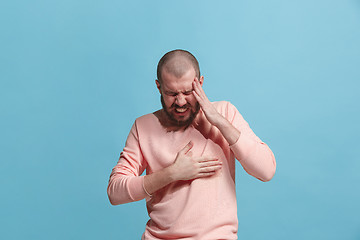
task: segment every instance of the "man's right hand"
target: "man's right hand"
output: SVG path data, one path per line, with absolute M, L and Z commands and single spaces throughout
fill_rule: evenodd
M 211 176 L 215 174 L 222 166 L 222 162 L 218 158 L 214 157 L 209 157 L 205 156 L 199 157 L 193 157 L 192 155 L 191 148 L 193 147 L 193 143 L 190 141 L 182 150 L 178 152 L 177 156 L 174 163 L 170 166 L 171 172 L 172 177 L 174 181 L 181 180 L 190 180 L 198 178 Z
M 182 180 L 190 180 L 198 178 L 211 176 L 215 174 L 220 168 L 221 170 L 222 162 L 215 157 L 193 157 L 191 151 L 190 151 L 194 144 L 190 141 L 181 151 L 179 151 L 173 164 L 166 168 L 164 168 L 158 171 L 145 176 L 143 186 L 145 191 L 150 195 L 167 185 L 175 181 Z

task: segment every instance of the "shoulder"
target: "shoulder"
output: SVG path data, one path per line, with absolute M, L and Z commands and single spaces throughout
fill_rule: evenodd
M 223 108 L 228 106 L 229 105 L 233 105 L 228 101 L 216 101 L 211 103 L 217 108 Z
M 213 106 L 221 113 L 228 114 L 226 113 L 232 112 L 237 110 L 236 108 L 231 102 L 227 101 L 218 101 L 216 102 L 212 102 Z
M 212 103 L 216 109 L 221 115 L 227 119 L 232 123 L 235 121 L 241 121 L 243 120 L 243 116 L 242 115 L 238 110 L 231 102 L 227 101 L 220 101 L 218 102 L 214 102 Z
M 156 124 L 158 120 L 157 120 L 156 116 L 152 113 L 151 113 L 144 115 L 137 118 L 136 117 L 135 124 L 138 127 L 150 127 L 155 124 Z

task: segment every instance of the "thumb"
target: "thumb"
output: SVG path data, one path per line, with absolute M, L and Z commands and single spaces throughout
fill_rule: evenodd
M 179 153 L 183 154 L 187 154 L 193 146 L 193 142 L 191 140 Z

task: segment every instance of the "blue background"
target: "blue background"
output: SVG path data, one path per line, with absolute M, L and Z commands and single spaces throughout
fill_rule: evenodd
M 190 50 L 198 59 L 205 79 L 204 88 L 210 100 L 229 100 L 237 107 L 257 135 L 271 147 L 277 159 L 277 172 L 271 182 L 263 183 L 250 176 L 237 164 L 237 185 L 239 228 L 238 239 L 360 239 L 360 193 L 359 189 L 360 169 L 358 140 L 359 128 L 360 0 L 300 0 L 186 1 L 149 1 L 35 0 L 31 1 L 11 0 L 0 2 L 0 108 L 1 125 L 0 154 L 1 209 L 0 218 L 0 239 L 139 239 L 148 219 L 144 201 L 112 207 L 107 198 L 106 189 L 110 172 L 117 161 L 135 117 L 155 111 L 161 107 L 155 83 L 157 62 L 165 52 L 178 48 Z

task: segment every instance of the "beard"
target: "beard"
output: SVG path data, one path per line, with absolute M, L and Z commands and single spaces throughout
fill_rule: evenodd
M 162 107 L 168 118 L 169 119 L 171 124 L 180 127 L 186 127 L 190 126 L 196 117 L 200 110 L 200 105 L 197 101 L 195 107 L 195 108 L 189 104 L 187 104 L 182 107 L 177 106 L 176 104 L 172 104 L 170 108 L 171 109 L 173 109 L 177 107 L 182 108 L 189 108 L 191 112 L 190 111 L 190 115 L 187 119 L 183 120 L 180 120 L 176 119 L 174 115 L 170 112 L 168 110 L 167 105 L 166 107 L 162 94 L 161 96 L 161 101 Z

